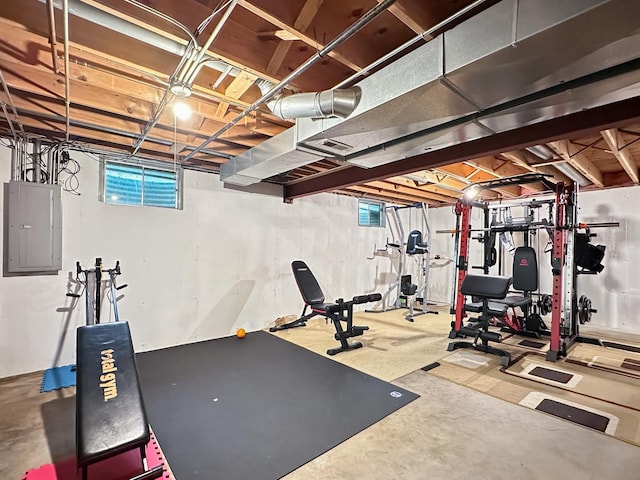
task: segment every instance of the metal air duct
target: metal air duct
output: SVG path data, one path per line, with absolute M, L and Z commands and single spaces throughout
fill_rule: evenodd
M 359 96 L 359 88 L 349 88 L 347 89 L 337 89 L 318 92 L 302 93 L 278 97 L 271 100 L 266 103 L 269 109 L 276 115 L 284 119 L 314 118 L 318 118 L 335 116 L 344 118 L 351 114 L 358 104 Z M 274 85 L 268 84 L 271 86 L 262 92 L 264 94 Z M 260 83 L 261 91 L 263 90 L 265 83 Z
M 371 167 L 460 143 L 635 96 L 640 94 L 640 5 L 636 0 L 544 0 L 528 1 L 504 0 L 418 48 L 359 82 L 360 98 L 356 108 L 345 118 L 299 119 L 294 127 L 225 163 L 221 170 L 221 179 L 228 183 L 260 181 L 265 173 L 272 175 L 324 158 L 337 158 L 364 167 Z
M 184 55 L 187 49 L 185 45 L 140 26 L 134 24 L 79 0 L 68 0 L 69 10 L 70 14 L 132 38 L 141 42 L 155 47 L 180 57 Z M 206 56 L 204 56 L 205 61 L 202 62 L 202 65 L 216 70 L 226 75 L 236 76 L 240 70 L 227 64 L 226 62 Z M 62 10 L 62 0 L 53 0 L 54 7 Z M 39 0 L 40 3 L 46 3 L 46 0 Z

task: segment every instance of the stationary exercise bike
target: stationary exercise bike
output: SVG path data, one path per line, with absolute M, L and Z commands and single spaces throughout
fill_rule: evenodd
M 114 321 L 119 321 L 119 316 L 117 304 L 117 291 L 126 288 L 127 284 L 116 286 L 116 280 L 117 276 L 121 275 L 121 271 L 119 261 L 116 261 L 115 268 L 103 269 L 101 257 L 96 259 L 94 268 L 83 269 L 79 261 L 76 264 L 76 276 L 75 281 L 82 286 L 82 290 L 78 293 L 74 292 L 67 292 L 67 297 L 80 298 L 83 294 L 85 297 L 85 302 L 86 316 L 85 321 L 86 325 L 99 324 L 101 315 L 102 283 L 102 274 L 107 273 L 109 277 L 109 286 L 114 315 Z

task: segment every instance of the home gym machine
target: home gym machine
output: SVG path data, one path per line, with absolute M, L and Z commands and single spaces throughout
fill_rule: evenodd
M 389 256 L 389 251 L 396 252 L 398 257 L 397 276 L 382 296 L 379 309 L 366 310 L 370 313 L 380 313 L 401 308 L 408 308 L 409 312 L 404 318 L 413 323 L 414 317 L 428 313 L 438 314 L 436 310 L 429 310 L 428 293 L 430 262 L 430 250 L 431 232 L 427 216 L 428 205 L 421 203 L 415 203 L 407 206 L 386 206 L 385 211 L 386 222 L 391 232 L 391 242 L 388 238 L 384 249 L 375 250 L 372 259 L 378 256 Z M 422 223 L 425 230 L 426 236 L 418 229 L 412 230 L 406 237 L 400 211 L 407 209 L 416 209 L 420 211 Z M 408 259 L 420 258 L 420 274 L 421 280 L 419 285 L 414 283 L 411 273 L 407 273 L 409 266 L 405 264 L 405 254 Z M 395 299 L 390 302 L 390 298 Z
M 126 288 L 127 284 L 116 286 L 116 277 L 121 275 L 121 271 L 119 261 L 118 260 L 113 268 L 105 269 L 103 267 L 101 258 L 96 258 L 94 268 L 83 269 L 79 261 L 76 264 L 76 272 L 75 283 L 81 286 L 80 292 L 67 292 L 67 297 L 80 298 L 83 294 L 85 297 L 85 306 L 86 314 L 85 325 L 101 324 L 101 320 L 102 280 L 102 274 L 107 273 L 109 280 L 109 289 L 114 315 L 113 321 L 119 321 L 119 314 L 117 304 L 117 291 Z
M 450 343 L 448 349 L 468 347 L 499 355 L 508 362 L 508 353 L 489 346 L 489 342 L 501 343 L 502 337 L 499 332 L 489 331 L 490 321 L 501 324 L 503 331 L 533 336 L 550 335 L 550 344 L 547 359 L 553 361 L 566 354 L 569 347 L 577 341 L 599 344 L 598 340 L 587 339 L 579 335 L 578 325 L 589 321 L 594 310 L 587 296 L 577 297 L 577 277 L 581 274 L 597 274 L 604 268 L 600 262 L 604 257 L 605 246 L 591 244 L 591 228 L 619 226 L 617 222 L 584 224 L 577 221 L 577 190 L 563 183 L 554 184 L 548 180 L 547 175 L 526 174 L 513 177 L 474 184 L 477 190 L 499 186 L 540 182 L 555 193 L 554 199 L 537 201 L 533 200 L 521 203 L 527 213 L 523 218 L 496 222 L 495 210 L 501 206 L 491 208 L 486 204 L 467 199 L 458 201 L 455 207 L 456 229 L 436 233 L 454 233 L 457 260 L 451 312 L 455 315 L 450 334 L 451 339 L 473 337 L 473 343 L 458 341 Z M 488 275 L 490 267 L 496 265 L 495 235 L 524 231 L 524 245 L 514 250 L 513 285 L 520 295 L 512 297 L 502 296 L 505 277 Z M 551 234 L 551 267 L 553 278 L 552 295 L 536 295 L 538 270 L 535 252 L 529 244 L 530 233 L 542 230 Z M 477 238 L 483 245 L 483 265 L 474 267 L 483 270 L 484 275 L 466 282 L 469 266 L 469 242 L 472 232 L 482 232 Z M 484 213 L 484 228 L 471 229 L 471 207 L 481 208 Z M 549 207 L 549 218 L 535 220 L 531 210 Z M 480 313 L 479 317 L 467 325 L 463 323 L 467 312 Z M 550 330 L 542 320 L 541 314 L 552 314 Z M 523 316 L 518 316 L 514 307 L 522 308 Z M 472 297 L 473 303 L 465 303 L 467 295 Z M 509 318 L 506 311 L 513 308 L 513 315 Z

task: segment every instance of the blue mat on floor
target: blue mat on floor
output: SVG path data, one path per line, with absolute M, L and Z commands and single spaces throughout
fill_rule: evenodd
M 45 370 L 41 386 L 41 393 L 60 389 L 76 385 L 76 376 L 75 365 L 64 365 L 66 366 L 53 367 Z

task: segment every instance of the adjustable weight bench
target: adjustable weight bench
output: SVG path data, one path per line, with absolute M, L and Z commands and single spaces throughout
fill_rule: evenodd
M 78 465 L 82 470 L 82 480 L 87 480 L 89 465 L 137 448 L 141 450 L 142 473 L 130 480 L 148 480 L 160 478 L 164 472 L 161 464 L 147 471 L 145 447 L 150 439 L 150 431 L 139 383 L 135 357 L 128 322 L 115 322 L 78 327 L 77 333 L 76 443 Z
M 498 313 L 506 310 L 507 306 L 498 304 L 497 300 L 506 298 L 511 282 L 511 277 L 480 275 L 466 274 L 459 291 L 466 296 L 477 297 L 480 301 L 480 313 L 475 324 L 464 325 L 457 331 L 453 328 L 449 336 L 452 340 L 459 337 L 473 337 L 473 342 L 460 341 L 452 342 L 448 345 L 448 352 L 460 348 L 470 348 L 500 356 L 502 366 L 509 366 L 511 355 L 507 351 L 495 348 L 489 345 L 489 341 L 498 343 L 502 341 L 502 337 L 499 333 L 488 330 L 490 320 Z M 465 310 L 469 309 L 469 305 L 465 305 Z
M 370 327 L 353 325 L 353 305 L 379 301 L 383 297 L 378 293 L 355 296 L 352 300 L 346 301 L 341 298 L 332 303 L 325 303 L 325 297 L 317 280 L 304 261 L 297 260 L 292 262 L 292 269 L 297 285 L 305 303 L 301 317 L 286 324 L 270 328 L 271 332 L 307 325 L 306 321 L 315 316 L 322 316 L 331 320 L 336 330 L 334 338 L 340 342 L 341 346 L 327 350 L 327 355 L 334 355 L 343 351 L 361 348 L 362 344 L 358 342 L 349 343 L 346 339 L 361 335 Z M 312 311 L 306 314 L 307 307 Z M 342 328 L 342 322 L 345 322 L 346 326 Z

